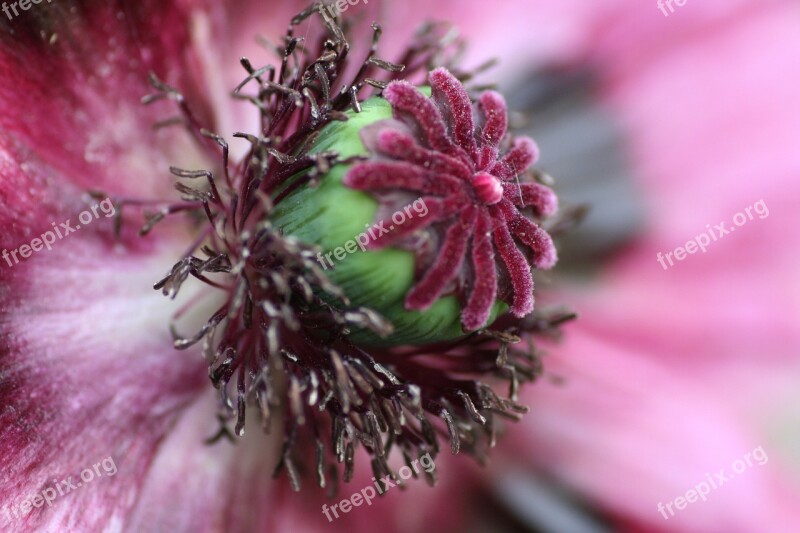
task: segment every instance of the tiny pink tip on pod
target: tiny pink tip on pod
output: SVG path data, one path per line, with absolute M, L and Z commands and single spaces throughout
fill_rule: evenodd
M 493 205 L 501 201 L 504 190 L 501 181 L 497 178 L 486 172 L 480 172 L 472 177 L 472 184 L 478 199 L 486 205 Z

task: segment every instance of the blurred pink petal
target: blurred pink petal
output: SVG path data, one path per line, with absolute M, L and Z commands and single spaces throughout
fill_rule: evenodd
M 112 218 L 98 217 L 91 224 L 28 259 L 0 270 L 0 334 L 4 340 L 0 355 L 3 372 L 0 400 L 3 406 L 0 444 L 4 474 L 0 483 L 0 523 L 18 530 L 101 529 L 119 527 L 133 506 L 155 451 L 179 412 L 205 384 L 205 369 L 183 356 L 175 357 L 165 326 L 174 310 L 150 288 L 171 263 L 169 256 L 190 237 L 174 226 L 146 241 L 127 230 L 115 240 Z M 0 52 L 0 202 L 1 248 L 13 250 L 69 219 L 76 230 L 78 214 L 95 202 L 86 197 L 86 190 L 99 190 L 108 195 L 155 198 L 170 194 L 169 180 L 152 171 L 178 159 L 199 160 L 202 156 L 180 134 L 152 131 L 157 112 L 143 108 L 139 99 L 148 92 L 146 73 L 152 68 L 169 81 L 192 84 L 178 73 L 189 73 L 188 33 L 176 31 L 186 13 L 180 7 L 145 3 L 126 9 L 114 9 L 110 3 L 88 9 L 53 4 L 49 13 L 33 12 L 28 17 L 47 17 L 41 32 L 32 18 L 18 20 L 2 33 Z M 115 459 L 121 475 L 97 480 L 61 497 L 51 506 L 20 509 L 22 501 L 108 457 Z
M 800 157 L 795 140 L 800 138 L 800 113 L 794 89 L 800 82 L 794 59 L 800 52 L 798 7 L 788 2 L 744 3 L 713 15 L 704 4 L 689 4 L 665 21 L 641 15 L 634 7 L 598 28 L 596 58 L 614 67 L 604 82 L 603 97 L 625 126 L 633 160 L 651 214 L 647 231 L 588 287 L 561 295 L 582 314 L 579 323 L 568 330 L 567 339 L 546 361 L 546 369 L 565 380 L 559 388 L 545 382 L 529 390 L 526 403 L 538 407 L 524 424 L 526 449 L 533 443 L 530 461 L 613 515 L 646 525 L 644 530 L 693 531 L 794 531 L 800 520 L 795 503 L 800 485 L 796 447 L 790 444 L 798 416 L 796 391 L 800 385 L 797 358 L 800 341 L 797 273 L 800 251 L 795 229 L 800 221 Z M 681 495 L 705 478 L 761 445 L 770 462 L 748 470 L 711 494 L 708 501 L 695 503 L 665 522 L 655 506 Z M 672 250 L 722 221 L 761 200 L 769 207 L 769 217 L 755 219 L 665 271 L 655 254 Z
M 0 453 L 5 473 L 0 484 L 1 505 L 0 524 L 15 524 L 15 530 L 101 529 L 121 523 L 131 510 L 156 449 L 185 404 L 205 386 L 205 369 L 182 354 L 177 356 L 171 351 L 169 333 L 158 325 L 168 323 L 172 309 L 148 286 L 169 264 L 169 254 L 180 241 L 170 239 L 141 251 L 116 249 L 86 229 L 67 238 L 73 240 L 30 261 L 30 266 L 16 265 L 11 290 L 4 290 L 2 328 L 5 345 L 1 357 L 4 375 L 0 398 L 4 407 Z M 26 518 L 8 520 L 8 512 L 58 480 L 73 476 L 106 457 L 113 457 L 119 472 L 115 477 L 98 479 L 58 498 L 51 507 L 34 508 Z
M 564 379 L 563 385 L 544 380 L 526 395 L 526 402 L 535 407 L 520 435 L 519 451 L 533 449 L 534 464 L 599 507 L 617 515 L 669 531 L 789 531 L 800 518 L 792 502 L 796 501 L 797 481 L 788 479 L 785 469 L 791 465 L 788 457 L 774 446 L 773 437 L 756 425 L 745 413 L 722 401 L 735 391 L 750 388 L 746 381 L 731 382 L 710 374 L 681 372 L 616 343 L 570 328 L 569 356 L 555 355 L 546 359 L 548 373 Z M 707 502 L 697 501 L 665 521 L 656 505 L 669 502 L 723 469 L 730 475 L 732 463 L 761 445 L 769 459 L 762 467 L 755 464 L 709 494 Z M 754 365 L 748 371 L 765 373 Z

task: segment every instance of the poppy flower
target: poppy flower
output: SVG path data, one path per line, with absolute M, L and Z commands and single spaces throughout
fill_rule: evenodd
M 533 141 L 506 136 L 506 109 L 498 93 L 483 92 L 474 122 L 463 70 L 432 70 L 432 100 L 405 81 L 427 72 L 453 44 L 444 26 L 428 26 L 409 46 L 402 65 L 378 57 L 381 29 L 375 24 L 365 47 L 351 47 L 348 27 L 317 4 L 295 15 L 278 53 L 279 65 L 259 67 L 242 58 L 243 79 L 233 96 L 251 104 L 260 124 L 253 132 L 232 135 L 250 145 L 239 159 L 217 128 L 212 96 L 216 72 L 202 49 L 217 29 L 219 8 L 190 3 L 157 5 L 108 2 L 91 6 L 75 3 L 47 7 L 4 25 L 3 66 L 7 114 L 3 117 L 5 245 L 15 262 L 3 275 L 7 348 L 3 354 L 4 452 L 9 474 L 4 483 L 4 522 L 19 528 L 106 528 L 261 529 L 296 519 L 237 505 L 243 488 L 262 479 L 264 466 L 247 467 L 249 454 L 274 464 L 284 483 L 254 489 L 274 505 L 284 490 L 310 483 L 332 491 L 368 467 L 376 487 L 407 483 L 404 470 L 433 484 L 439 476 L 431 464 L 442 446 L 483 459 L 494 444 L 498 418 L 517 420 L 526 409 L 515 401 L 520 383 L 536 377 L 539 359 L 531 344 L 517 350 L 518 334 L 550 331 L 570 315 L 533 310 L 531 266 L 551 267 L 556 256 L 548 234 L 536 224 L 555 211 L 555 195 L 526 172 L 536 157 Z M 444 240 L 444 259 L 417 255 L 403 274 L 417 284 L 393 319 L 429 308 L 437 298 L 455 294 L 437 320 L 416 316 L 419 328 L 398 332 L 379 314 L 385 308 L 347 278 L 328 276 L 315 260 L 314 240 L 293 234 L 282 207 L 298 193 L 332 181 L 331 174 L 340 168 L 353 177 L 372 168 L 367 154 L 347 155 L 348 135 L 330 135 L 337 122 L 383 126 L 384 111 L 371 109 L 384 98 L 399 119 L 411 102 L 435 109 L 422 132 L 390 126 L 400 144 L 410 141 L 436 166 L 469 174 L 432 176 L 446 187 L 398 185 L 397 190 L 425 193 L 449 192 L 449 203 L 429 197 L 431 220 L 398 234 Z M 68 228 L 76 213 L 81 223 L 31 260 L 20 244 L 44 236 L 63 219 Z M 513 317 L 493 325 L 489 315 L 497 297 L 510 300 Z M 176 485 L 200 476 L 206 488 L 189 498 L 175 497 Z M 313 19 L 323 36 L 316 42 L 295 37 L 298 27 Z M 509 399 L 482 380 L 495 376 L 511 383 Z M 176 308 L 141 291 L 148 284 L 181 305 Z M 462 227 L 450 212 L 456 208 L 470 211 L 472 228 Z M 357 340 L 365 330 L 382 341 L 371 348 Z M 270 437 L 242 439 L 246 427 L 274 434 Z M 225 502 L 202 516 L 197 514 L 221 493 Z M 357 219 L 368 220 L 376 212 L 350 205 Z M 177 196 L 159 173 L 170 168 Z M 238 441 L 247 453 L 232 450 L 225 441 Z M 373 156 L 402 155 L 376 147 Z M 381 255 L 385 269 L 403 270 Z M 169 344 L 195 358 L 165 351 Z M 197 333 L 182 338 L 179 333 L 195 325 Z M 471 269 L 457 270 L 469 253 Z M 135 221 L 140 213 L 147 219 L 138 232 Z M 196 357 L 201 340 L 205 371 Z M 342 183 L 358 193 L 359 181 Z
M 589 201 L 593 208 L 586 223 L 559 247 L 561 267 L 576 266 L 581 278 L 556 279 L 561 291 L 536 298 L 540 309 L 551 300 L 567 301 L 583 315 L 545 360 L 546 378 L 521 393 L 519 402 L 535 407 L 500 440 L 489 468 L 476 469 L 459 457 L 436 456 L 437 489 L 417 483 L 328 521 L 320 508 L 333 502 L 307 481 L 299 495 L 290 491 L 285 477 L 269 481 L 283 441 L 260 435 L 256 418 L 234 447 L 210 418 L 221 402 L 208 391 L 208 363 L 191 350 L 174 353 L 165 327 L 182 304 L 191 302 L 180 331 L 201 329 L 209 314 L 196 312 L 194 283 L 183 287 L 174 304 L 150 290 L 196 236 L 182 219 L 168 216 L 144 240 L 136 235 L 135 205 L 127 204 L 119 237 L 102 217 L 47 251 L 0 271 L 2 450 L 0 525 L 21 530 L 93 529 L 260 530 L 463 530 L 484 525 L 569 530 L 605 527 L 626 531 L 792 531 L 797 521 L 796 419 L 796 193 L 798 120 L 792 62 L 798 48 L 796 7 L 790 0 L 689 3 L 665 17 L 656 5 L 626 0 L 597 3 L 554 1 L 475 4 L 459 0 L 384 2 L 349 7 L 348 18 L 364 13 L 390 23 L 381 39 L 382 57 L 397 57 L 408 41 L 406 35 L 424 16 L 454 21 L 473 42 L 468 58 L 502 58 L 495 75 L 512 109 L 528 108 L 527 96 L 540 90 L 530 133 L 542 148 L 541 168 L 556 174 L 561 201 Z M 12 21 L 0 14 L 0 154 L 0 240 L 10 251 L 97 204 L 89 191 L 120 198 L 157 200 L 151 213 L 176 202 L 166 168 L 217 169 L 220 161 L 172 128 L 151 129 L 175 109 L 165 102 L 140 106 L 152 70 L 211 132 L 258 131 L 259 116 L 248 101 L 231 104 L 228 93 L 241 79 L 242 49 L 255 66 L 274 62 L 271 49 L 253 35 L 279 36 L 305 2 L 241 3 L 235 9 L 195 2 L 83 3 L 63 1 L 33 6 Z M 655 258 L 763 198 L 770 216 L 754 222 L 665 271 Z M 769 458 L 681 511 L 674 499 L 760 446 Z M 353 481 L 339 487 L 341 496 L 374 484 L 366 455 L 355 453 Z M 23 521 L 12 510 L 57 484 L 65 493 L 28 511 Z M 238 161 L 252 145 L 230 143 L 231 159 Z M 74 489 L 61 482 L 78 483 L 87 466 L 93 481 Z M 670 502 L 676 514 L 664 519 L 657 504 Z M 454 306 L 450 322 L 460 326 L 461 309 Z M 518 522 L 496 520 L 512 510 Z M 313 461 L 301 470 L 314 479 Z

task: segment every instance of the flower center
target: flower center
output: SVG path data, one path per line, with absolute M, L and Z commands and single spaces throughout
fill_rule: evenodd
M 472 177 L 471 182 L 478 199 L 486 205 L 492 205 L 497 203 L 503 198 L 503 187 L 501 181 L 496 177 L 486 172 L 479 172 Z

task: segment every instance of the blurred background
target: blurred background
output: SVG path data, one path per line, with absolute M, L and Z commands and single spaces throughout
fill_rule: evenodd
M 533 411 L 518 427 L 511 427 L 487 474 L 491 480 L 485 493 L 493 509 L 472 530 L 525 531 L 798 531 L 800 522 L 800 323 L 800 240 L 795 229 L 800 221 L 800 104 L 795 88 L 800 80 L 800 6 L 791 1 L 688 2 L 663 9 L 654 1 L 518 3 L 519 14 L 496 9 L 483 12 L 483 18 L 505 20 L 508 28 L 489 35 L 477 24 L 472 30 L 483 47 L 504 49 L 500 68 L 511 106 L 528 118 L 523 130 L 535 138 L 543 151 L 540 166 L 553 176 L 563 203 L 591 206 L 583 224 L 560 241 L 561 263 L 547 282 L 546 302 L 565 302 L 580 314 L 578 322 L 568 325 L 563 343 L 548 347 L 545 378 L 527 390 L 526 401 Z M 714 239 L 707 249 L 666 261 L 662 256 L 711 231 Z M 745 209 L 759 203 L 761 214 L 745 218 Z M 690 493 L 716 484 L 705 498 Z M 485 28 L 501 28 L 503 23 L 483 22 Z M 720 222 L 729 233 L 717 238 Z

